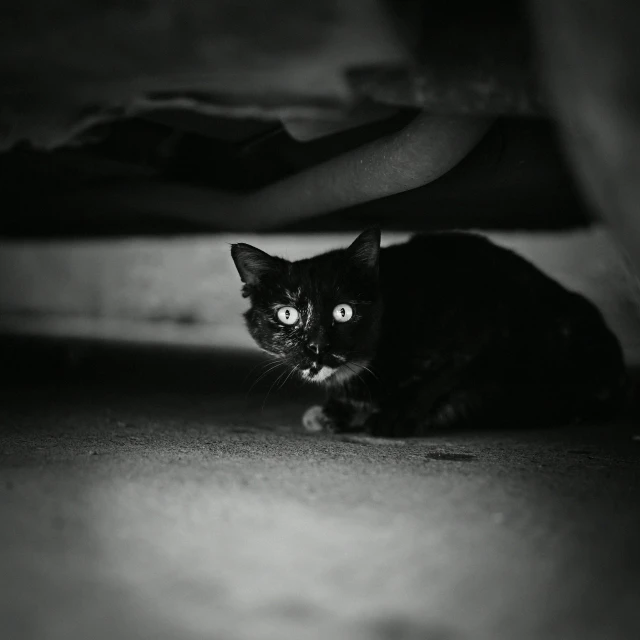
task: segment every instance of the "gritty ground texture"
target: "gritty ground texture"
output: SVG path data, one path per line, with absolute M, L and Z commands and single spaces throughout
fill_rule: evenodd
M 640 430 L 631 419 L 616 425 L 520 432 L 448 434 L 397 444 L 375 444 L 301 432 L 300 415 L 313 398 L 294 384 L 265 398 L 268 384 L 249 393 L 248 360 L 125 351 L 109 362 L 89 355 L 54 366 L 29 381 L 26 363 L 12 388 L 5 387 L 0 396 L 0 617 L 3 637 L 65 640 L 146 638 L 174 640 L 209 638 L 236 640 L 328 639 L 423 640 L 631 639 L 640 637 Z

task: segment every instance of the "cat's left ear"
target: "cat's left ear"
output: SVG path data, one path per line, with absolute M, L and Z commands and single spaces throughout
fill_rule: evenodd
M 377 269 L 380 250 L 381 232 L 378 227 L 372 227 L 362 232 L 347 249 L 350 255 L 352 260 L 361 266 L 370 269 Z
M 266 274 L 275 270 L 285 261 L 279 258 L 274 257 L 259 249 L 250 245 L 243 243 L 240 243 L 231 245 L 231 254 L 236 267 L 243 283 L 250 287 L 257 285 Z

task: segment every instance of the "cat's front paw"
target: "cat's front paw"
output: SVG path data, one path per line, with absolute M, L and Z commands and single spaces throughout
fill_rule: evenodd
M 323 407 L 319 405 L 315 405 L 306 410 L 302 418 L 302 423 L 305 430 L 309 432 L 325 432 L 332 433 L 336 431 L 336 424 L 325 412 Z

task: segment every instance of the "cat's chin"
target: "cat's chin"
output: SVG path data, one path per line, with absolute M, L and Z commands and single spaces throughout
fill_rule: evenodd
M 331 367 L 325 365 L 318 369 L 314 369 L 313 367 L 306 369 L 301 369 L 300 373 L 303 379 L 310 382 L 319 383 L 323 383 L 333 376 L 339 369 Z
M 344 383 L 356 374 L 352 368 L 341 365 L 337 367 L 331 367 L 324 365 L 319 370 L 312 367 L 307 369 L 303 369 L 299 370 L 302 378 L 306 381 L 318 384 L 340 385 Z

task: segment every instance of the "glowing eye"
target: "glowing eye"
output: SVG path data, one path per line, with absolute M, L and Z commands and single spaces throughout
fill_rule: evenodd
M 353 310 L 351 306 L 347 304 L 340 304 L 334 308 L 333 313 L 333 318 L 338 322 L 342 323 L 347 322 L 352 318 L 353 314 Z
M 299 314 L 297 310 L 293 307 L 288 306 L 286 307 L 282 307 L 277 310 L 277 316 L 279 321 L 286 325 L 292 325 L 296 323 L 299 318 Z

